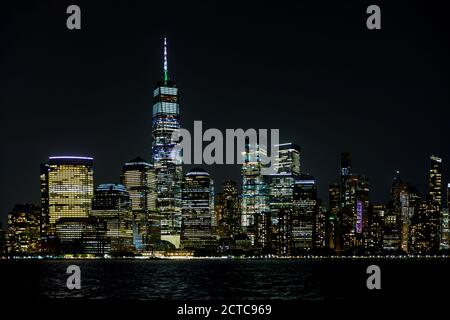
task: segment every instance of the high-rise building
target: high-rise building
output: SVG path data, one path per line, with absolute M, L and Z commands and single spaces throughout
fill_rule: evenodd
M 391 188 L 391 200 L 388 205 L 387 210 L 384 233 L 385 241 L 385 250 L 395 250 L 400 249 L 405 252 L 409 252 L 410 242 L 410 226 L 411 218 L 418 209 L 421 200 L 417 190 L 412 186 L 402 181 L 397 170 Z
M 152 118 L 152 157 L 157 179 L 157 209 L 160 213 L 161 221 L 160 225 L 161 229 L 161 240 L 169 241 L 177 247 L 180 247 L 181 215 L 181 185 L 182 177 L 181 154 L 175 150 L 176 142 L 172 138 L 174 131 L 180 128 L 180 111 L 178 97 L 178 89 L 173 81 L 171 81 L 168 73 L 167 54 L 167 41 L 164 37 L 164 60 L 163 77 L 157 84 L 153 94 L 154 100 Z
M 369 204 L 369 207 L 367 211 L 368 220 L 367 225 L 367 230 L 365 236 L 365 245 L 366 253 L 371 254 L 380 254 L 383 249 L 383 239 L 384 221 L 384 217 L 386 213 L 386 209 L 385 205 L 379 205 Z
M 326 207 L 320 200 L 318 200 L 317 207 L 314 218 L 313 235 L 313 249 L 322 249 L 327 248 L 327 230 L 326 232 L 327 225 L 327 221 L 326 221 L 328 214 Z
M 1 221 L 0 224 L 0 257 L 4 257 L 7 256 L 8 252 L 7 241 L 7 234 L 6 229 L 5 231 L 2 227 Z
M 41 215 L 39 206 L 32 204 L 16 204 L 8 216 L 8 246 L 10 254 L 17 255 L 30 255 L 39 253 L 40 249 L 40 225 Z
M 133 242 L 136 249 L 140 251 L 148 250 L 152 243 L 160 239 L 160 220 L 156 206 L 156 176 L 153 166 L 140 157 L 138 157 L 124 164 L 121 177 L 121 184 L 125 186 L 128 192 L 131 203 L 133 226 Z
M 295 181 L 293 198 L 294 210 L 292 218 L 292 234 L 293 254 L 298 254 L 310 249 L 313 247 L 313 238 L 315 219 L 318 213 L 319 208 L 319 204 L 317 196 L 317 186 L 314 177 L 307 175 L 302 175 Z
M 439 220 L 440 213 L 433 210 L 429 210 L 429 203 L 425 201 L 421 203 L 417 212 L 415 212 L 411 220 L 410 230 L 411 244 L 411 252 L 418 254 L 431 254 L 438 252 L 440 245 L 440 235 L 441 229 L 437 227 L 436 220 Z
M 449 208 L 447 207 L 448 208 L 443 208 L 441 212 L 441 236 L 440 249 L 443 250 L 449 250 L 450 248 L 450 221 Z
M 350 197 L 350 192 L 347 187 L 347 182 L 350 176 L 351 172 L 351 155 L 347 152 L 341 153 L 340 163 L 339 194 L 338 192 L 340 198 L 339 203 L 339 210 L 336 217 L 336 230 L 335 245 L 338 252 L 345 250 L 344 238 L 352 229 L 352 215 L 351 211 L 348 206 Z
M 73 218 L 62 218 L 57 221 L 55 227 L 55 231 L 57 242 L 57 247 L 56 252 L 59 254 L 76 254 L 102 256 L 110 251 L 110 247 L 109 240 L 106 236 L 107 229 L 107 225 L 105 221 L 92 217 L 75 217 Z
M 106 235 L 109 240 L 111 248 L 111 252 L 124 253 L 133 251 L 133 218 L 129 194 L 125 186 L 118 184 L 101 184 L 95 189 L 92 204 L 92 216 L 106 222 L 107 230 Z
M 350 153 L 345 152 L 341 154 L 340 167 L 340 207 L 342 208 L 346 207 L 350 200 L 350 191 L 347 185 L 347 181 L 349 178 L 351 174 L 351 157 Z
M 288 256 L 292 254 L 292 224 L 294 213 L 294 206 L 293 201 L 295 181 L 299 178 L 301 172 L 300 155 L 300 147 L 292 143 L 278 144 L 278 155 L 275 159 L 274 165 L 275 169 L 275 173 L 267 176 L 266 179 L 269 185 L 270 228 L 271 245 L 270 250 L 280 256 Z
M 336 183 L 329 186 L 329 209 L 326 216 L 325 226 L 326 238 L 326 247 L 335 250 L 337 245 L 337 219 L 340 209 L 340 184 Z
M 432 155 L 430 158 L 429 181 L 428 197 L 429 205 L 434 207 L 435 210 L 439 210 L 442 209 L 442 159 L 436 156 Z
M 90 214 L 93 195 L 93 158 L 89 157 L 69 156 L 55 156 L 49 158 L 49 163 L 41 165 L 41 208 L 42 212 L 41 225 L 41 232 L 45 243 L 54 238 L 55 230 L 55 226 L 59 219 L 66 218 L 87 218 Z
M 214 213 L 214 186 L 213 181 L 210 176 L 205 170 L 198 168 L 194 168 L 185 175 L 182 186 L 182 201 L 183 205 L 182 210 L 181 245 L 184 249 L 211 249 L 215 244 L 212 233 L 212 224 Z
M 367 178 L 364 176 L 353 174 L 349 174 L 344 180 L 344 185 L 341 185 L 341 208 L 338 216 L 339 228 L 338 233 L 340 237 L 341 250 L 345 250 L 351 248 L 362 247 L 364 242 L 364 231 L 367 224 L 367 211 L 369 204 L 369 186 Z M 342 193 L 344 193 L 344 197 L 342 197 Z
M 270 250 L 280 256 L 287 256 L 291 255 L 292 243 L 292 221 L 294 213 L 294 209 L 293 200 L 294 194 L 295 176 L 288 173 L 276 173 L 266 177 L 269 184 L 269 194 L 270 224 L 269 234 L 271 242 Z
M 240 212 L 241 208 L 240 205 L 240 201 L 237 184 L 233 181 L 225 181 L 223 184 L 223 192 L 216 195 L 215 208 L 215 214 L 217 226 L 217 233 L 220 237 L 224 237 L 233 238 L 240 233 Z
M 446 207 L 449 208 L 450 208 L 450 183 L 448 183 L 447 188 L 447 196 Z
M 433 253 L 437 252 L 440 246 L 441 242 L 442 224 L 441 226 L 442 204 L 442 159 L 435 156 L 430 156 L 429 183 L 429 187 L 426 199 L 426 208 L 425 212 L 419 212 L 418 216 L 414 218 L 415 226 L 414 231 L 415 249 L 414 247 L 415 252 L 424 253 Z
M 440 248 L 443 250 L 449 250 L 450 248 L 450 217 L 449 213 L 450 207 L 450 183 L 448 183 L 447 188 L 447 193 L 446 208 L 443 208 L 441 214 L 441 243 Z
M 259 249 L 266 249 L 269 245 L 269 234 L 268 236 L 270 221 L 269 198 L 269 190 L 266 178 L 262 173 L 263 165 L 262 160 L 267 154 L 264 147 L 257 145 L 247 144 L 245 148 L 243 163 L 241 168 L 242 182 L 241 224 L 243 231 L 249 238 L 253 246 Z
M 276 145 L 278 148 L 278 157 L 275 158 L 274 167 L 276 173 L 281 174 L 289 174 L 295 176 L 299 176 L 301 173 L 301 150 L 299 146 L 293 143 L 285 143 Z

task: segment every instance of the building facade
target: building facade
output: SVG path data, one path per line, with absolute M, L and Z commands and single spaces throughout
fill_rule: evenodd
M 41 233 L 43 248 L 44 251 L 52 248 L 55 236 L 55 229 L 57 221 L 63 218 L 87 218 L 90 214 L 94 188 L 93 183 L 93 158 L 89 157 L 69 156 L 57 156 L 49 158 L 49 162 L 41 165 Z
M 157 193 L 157 199 L 156 206 L 161 218 L 160 228 L 161 240 L 169 241 L 177 247 L 180 247 L 181 217 L 181 198 L 182 166 L 181 154 L 175 150 L 176 142 L 172 138 L 173 133 L 180 128 L 180 111 L 178 93 L 178 89 L 175 83 L 170 80 L 168 72 L 167 55 L 167 45 L 166 38 L 164 38 L 164 61 L 163 78 L 158 82 L 153 92 L 154 101 L 152 115 L 152 159 L 155 170 L 157 183 L 156 187 Z
M 121 184 L 126 187 L 131 203 L 133 227 L 133 243 L 137 251 L 146 251 L 156 241 L 160 240 L 160 218 L 159 213 L 156 207 L 156 176 L 153 166 L 140 157 L 137 157 L 124 164 L 121 176 Z
M 32 204 L 16 204 L 9 214 L 8 217 L 8 250 L 11 255 L 29 255 L 38 254 L 40 251 L 40 231 L 41 211 L 39 206 Z
M 214 183 L 210 176 L 205 170 L 198 168 L 194 168 L 185 175 L 182 186 L 182 215 L 181 238 L 181 248 L 197 250 L 202 249 L 206 250 L 214 248 L 215 243 L 212 232 L 214 211 Z
M 106 222 L 107 231 L 105 232 L 110 244 L 111 253 L 130 253 L 134 251 L 133 240 L 133 218 L 129 194 L 125 186 L 118 184 L 101 184 L 95 189 L 92 204 L 92 216 Z
M 266 177 L 262 173 L 263 166 L 262 159 L 268 154 L 263 146 L 246 144 L 243 162 L 241 170 L 242 184 L 241 226 L 243 231 L 249 238 L 253 247 L 260 249 L 264 249 L 268 247 L 270 240 L 268 233 L 270 224 L 269 189 Z

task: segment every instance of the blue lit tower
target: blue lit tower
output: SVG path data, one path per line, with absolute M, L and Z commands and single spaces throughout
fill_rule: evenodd
M 180 128 L 180 113 L 178 99 L 178 89 L 175 83 L 171 81 L 168 74 L 167 53 L 167 41 L 164 37 L 164 59 L 163 78 L 159 80 L 153 93 L 154 100 L 152 116 L 152 157 L 157 180 L 157 202 L 156 206 L 161 218 L 161 240 L 165 240 L 171 242 L 178 248 L 180 243 L 181 219 L 181 188 L 182 174 L 181 159 L 179 155 L 173 152 L 175 144 L 172 140 L 172 133 L 176 130 Z

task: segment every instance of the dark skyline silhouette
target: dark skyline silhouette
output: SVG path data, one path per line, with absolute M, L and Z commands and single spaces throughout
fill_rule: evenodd
M 162 75 L 162 37 L 167 34 L 169 45 L 169 74 L 180 90 L 181 126 L 191 130 L 194 120 L 203 120 L 203 128 L 280 128 L 281 142 L 294 142 L 302 148 L 302 171 L 314 175 L 318 182 L 319 196 L 328 203 L 328 185 L 338 180 L 340 151 L 351 151 L 353 171 L 368 176 L 370 184 L 370 199 L 374 202 L 387 202 L 394 171 L 399 170 L 403 179 L 416 186 L 423 196 L 427 191 L 429 156 L 434 154 L 443 158 L 443 185 L 449 182 L 450 162 L 449 133 L 449 36 L 446 12 L 440 3 L 400 1 L 394 4 L 377 0 L 382 12 L 382 30 L 370 31 L 366 27 L 368 1 L 343 1 L 339 3 L 278 2 L 265 5 L 258 3 L 191 4 L 143 3 L 77 2 L 82 12 L 82 30 L 72 32 L 66 28 L 66 9 L 71 1 L 22 1 L 17 4 L 7 4 L 1 14 L 0 102 L 2 147 L 1 165 L 2 187 L 0 220 L 6 225 L 6 215 L 16 202 L 39 202 L 39 165 L 53 155 L 86 155 L 94 157 L 94 184 L 118 182 L 123 163 L 138 156 L 151 160 L 151 113 L 153 88 Z M 218 192 L 224 179 L 240 181 L 239 165 L 203 166 L 212 174 Z

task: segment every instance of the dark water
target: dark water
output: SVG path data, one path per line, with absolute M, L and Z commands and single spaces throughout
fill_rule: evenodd
M 40 260 L 0 261 L 1 289 L 2 299 L 13 300 L 19 296 L 22 300 L 44 301 L 61 299 L 86 300 L 97 299 L 109 301 L 167 300 L 233 300 L 322 301 L 360 301 L 371 299 L 387 301 L 392 300 L 420 300 L 425 298 L 432 302 L 447 296 L 450 289 L 449 259 L 411 260 L 263 260 L 208 260 L 72 260 L 68 261 Z M 375 263 L 381 267 L 381 290 L 368 290 L 366 286 L 366 267 Z M 66 286 L 66 267 L 72 264 L 78 265 L 81 269 L 81 290 L 68 290 Z

